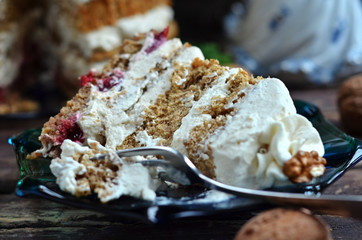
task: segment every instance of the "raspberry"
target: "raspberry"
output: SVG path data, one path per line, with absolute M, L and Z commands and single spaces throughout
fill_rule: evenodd
M 118 84 L 119 82 L 117 78 L 115 77 L 110 76 L 99 80 L 98 83 L 98 89 L 101 91 L 106 91 L 110 89 L 114 86 Z
M 89 73 L 80 77 L 80 86 L 82 87 L 88 84 L 89 83 L 91 83 L 96 84 L 97 80 L 95 76 L 95 71 L 93 70 L 91 70 L 88 72 Z
M 103 92 L 108 90 L 122 82 L 123 76 L 123 72 L 119 69 L 116 68 L 109 76 L 104 78 L 100 78 L 100 79 L 95 76 L 96 71 L 94 70 L 89 71 L 89 73 L 80 77 L 80 85 L 83 86 L 87 85 L 89 83 L 96 85 L 98 88 L 98 90 Z
M 74 114 L 76 115 L 72 115 L 69 119 L 65 120 L 64 120 L 58 125 L 57 129 L 59 133 L 58 138 L 57 136 L 56 140 L 60 145 L 65 139 L 69 139 L 75 142 L 82 143 L 83 143 L 85 139 L 84 137 L 84 133 L 81 128 L 77 122 L 79 120 L 80 116 L 79 114 Z
M 168 33 L 169 31 L 169 26 L 163 30 L 163 31 L 156 34 L 155 33 L 154 39 L 154 43 L 148 48 L 144 51 L 148 54 L 155 50 L 165 42 L 166 42 Z

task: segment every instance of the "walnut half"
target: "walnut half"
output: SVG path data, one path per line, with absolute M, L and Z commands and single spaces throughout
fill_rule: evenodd
M 303 151 L 298 151 L 293 157 L 284 164 L 283 169 L 283 173 L 288 177 L 291 182 L 296 183 L 309 182 L 315 177 L 319 177 L 325 173 L 325 169 L 326 159 L 322 157 L 320 157 L 316 151 L 307 152 Z

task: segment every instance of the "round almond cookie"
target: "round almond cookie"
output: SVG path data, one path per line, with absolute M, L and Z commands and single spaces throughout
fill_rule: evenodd
M 296 240 L 300 239 L 321 240 L 328 240 L 332 239 L 327 226 L 321 219 L 311 214 L 308 210 L 304 209 L 299 210 L 293 209 L 276 208 L 271 210 L 266 211 L 252 218 L 239 230 L 234 239 L 235 240 L 252 240 L 256 239 L 281 240 L 287 240 L 292 239 Z
M 338 95 L 338 102 L 339 112 L 342 124 L 346 131 L 355 134 L 362 134 L 362 74 L 358 74 L 346 80 L 340 87 Z

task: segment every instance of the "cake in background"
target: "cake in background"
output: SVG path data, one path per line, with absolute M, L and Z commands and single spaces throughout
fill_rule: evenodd
M 124 40 L 120 50 L 101 71 L 94 70 L 80 77 L 82 86 L 74 97 L 53 117 L 44 125 L 39 139 L 43 147 L 29 155 L 31 159 L 49 157 L 50 168 L 62 190 L 78 196 L 86 196 L 95 192 L 103 203 L 126 195 L 151 200 L 155 199 L 158 179 L 155 169 L 148 169 L 139 163 L 135 163 L 133 158 L 127 159 L 118 157 L 115 150 L 146 146 L 169 146 L 188 156 L 201 172 L 210 177 L 227 184 L 252 188 L 263 188 L 310 181 L 324 174 L 325 170 L 324 147 L 318 132 L 306 118 L 298 114 L 286 86 L 277 78 L 255 78 L 242 69 L 222 66 L 215 60 L 205 60 L 200 48 L 183 43 L 177 38 L 167 40 L 168 27 L 161 32 L 152 31 L 145 34 L 139 34 L 132 40 Z M 91 157 L 99 153 L 110 153 L 108 158 L 93 161 Z
M 32 100 L 26 99 L 26 90 L 30 83 L 31 79 L 27 78 L 20 74 L 20 68 L 28 66 L 31 55 L 26 56 L 25 53 L 29 50 L 31 43 L 31 30 L 37 25 L 42 11 L 36 5 L 37 1 L 32 1 L 31 5 L 29 1 L 11 0 L 2 0 L 0 3 L 0 114 L 33 111 L 39 108 L 38 104 Z
M 19 112 L 37 111 L 40 105 L 35 101 L 22 101 L 27 89 L 31 89 L 32 84 L 37 84 L 37 91 L 32 93 L 34 99 L 37 92 L 41 95 L 49 95 L 50 89 L 59 88 L 65 93 L 72 96 L 79 88 L 79 76 L 85 74 L 91 69 L 101 70 L 104 64 L 118 51 L 123 39 L 138 33 L 148 31 L 152 29 L 161 30 L 169 25 L 169 33 L 172 37 L 178 35 L 178 27 L 174 19 L 174 14 L 171 0 L 153 0 L 149 1 L 135 0 L 38 0 L 34 1 L 4 0 L 0 2 L 0 42 L 1 46 L 0 59 L 0 114 L 9 114 Z M 42 103 L 50 100 L 42 99 Z
M 59 61 L 58 70 L 56 76 L 60 82 L 60 86 L 69 93 L 72 97 L 79 88 L 78 77 L 86 73 L 93 68 L 100 71 L 108 60 L 118 51 L 123 39 L 131 37 L 138 33 L 146 32 L 152 29 L 160 31 L 169 25 L 171 37 L 177 36 L 178 30 L 177 25 L 174 19 L 174 14 L 170 0 L 151 0 L 149 1 L 137 0 L 65 0 L 59 1 L 47 0 L 47 12 L 46 25 L 50 32 L 52 41 L 50 42 L 54 49 L 54 53 Z

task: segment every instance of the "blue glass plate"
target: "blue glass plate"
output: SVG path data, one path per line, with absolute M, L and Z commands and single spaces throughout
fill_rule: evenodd
M 106 204 L 100 203 L 95 196 L 77 198 L 60 190 L 55 183 L 55 179 L 49 168 L 50 159 L 41 158 L 34 160 L 27 160 L 26 155 L 41 147 L 38 137 L 42 129 L 29 129 L 9 139 L 9 143 L 13 145 L 20 171 L 21 177 L 15 190 L 18 196 L 36 195 L 50 200 L 77 207 L 93 210 L 127 219 L 139 220 L 154 223 L 189 217 L 198 217 L 235 212 L 249 212 L 254 209 L 264 208 L 268 206 L 259 200 L 249 199 L 235 196 L 218 201 L 207 201 L 206 195 L 210 192 L 206 189 L 198 186 L 185 188 L 169 189 L 164 189 L 157 192 L 158 196 L 154 202 L 137 199 L 130 197 L 124 197 Z M 327 160 L 326 173 L 312 182 L 301 184 L 295 184 L 269 189 L 273 191 L 308 193 L 317 193 L 321 192 L 340 177 L 351 167 L 361 160 L 362 142 L 344 133 L 326 121 L 316 106 L 302 101 L 294 100 L 298 112 L 308 118 L 321 135 L 325 150 L 325 156 Z

